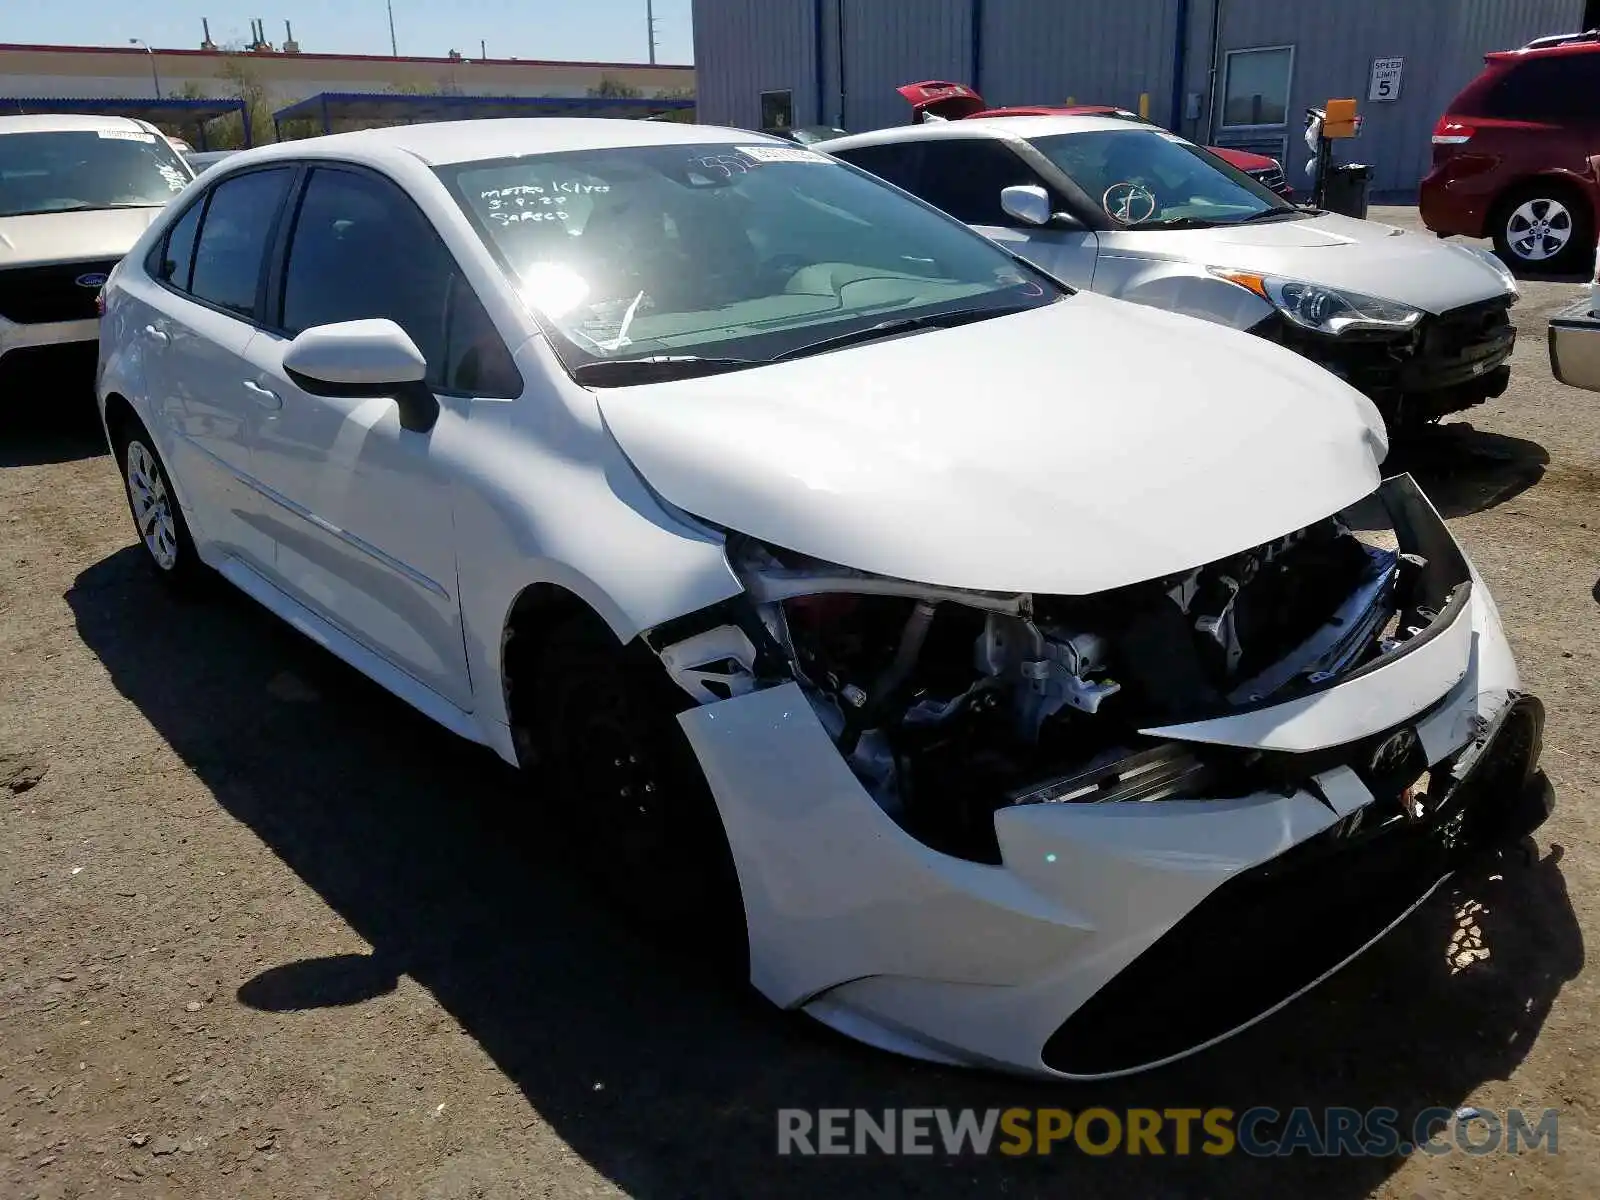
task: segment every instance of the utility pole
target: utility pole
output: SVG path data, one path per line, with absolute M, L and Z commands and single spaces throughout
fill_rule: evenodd
M 393 13 L 392 0 L 386 0 L 386 5 L 391 43 L 391 53 L 392 57 L 398 57 L 397 43 L 396 39 Z
M 653 0 L 646 0 L 647 16 L 648 45 L 649 47 L 648 60 L 651 65 L 656 65 L 656 49 L 657 45 L 656 32 L 656 20 L 653 14 Z
M 148 54 L 156 100 L 162 98 L 159 76 L 154 51 L 148 43 L 141 39 L 130 38 L 130 44 L 137 45 Z

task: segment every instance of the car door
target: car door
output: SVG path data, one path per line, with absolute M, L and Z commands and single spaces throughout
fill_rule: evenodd
M 272 503 L 277 579 L 292 595 L 410 676 L 465 711 L 472 707 L 457 592 L 449 438 L 461 434 L 469 391 L 487 386 L 516 396 L 521 386 L 505 380 L 510 358 L 436 231 L 409 198 L 388 178 L 353 166 L 318 164 L 305 175 L 282 241 L 282 268 L 272 290 L 273 322 L 250 346 L 245 381 L 281 399 L 281 408 L 260 425 L 255 450 L 257 470 Z M 292 337 L 309 328 L 364 318 L 391 318 L 409 334 L 429 363 L 429 386 L 441 400 L 440 420 L 428 431 L 401 428 L 396 401 L 385 397 L 347 398 L 312 394 L 296 386 L 282 365 Z
M 172 226 L 151 263 L 150 318 L 137 335 L 147 344 L 146 378 L 152 412 L 167 431 L 173 469 L 205 539 L 221 551 L 244 559 L 260 570 L 271 570 L 275 544 L 261 526 L 262 502 L 253 471 L 252 450 L 256 427 L 271 413 L 260 392 L 244 386 L 246 349 L 255 335 L 264 295 L 264 261 L 296 171 L 280 166 L 228 176 L 199 196 Z

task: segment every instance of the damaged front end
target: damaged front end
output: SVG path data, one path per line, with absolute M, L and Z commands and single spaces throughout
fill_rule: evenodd
M 745 589 L 740 596 L 647 633 L 671 676 L 697 703 L 678 718 L 715 796 L 740 878 L 754 986 L 771 1000 L 875 1046 L 934 1061 L 992 1066 L 1048 1077 L 1096 1078 L 1150 1068 L 1218 1041 L 1288 1002 L 1379 938 L 1466 859 L 1526 834 L 1547 816 L 1552 796 L 1537 767 L 1543 709 L 1522 691 L 1493 603 L 1431 504 L 1402 476 L 1347 510 L 1250 550 L 1163 578 L 1086 596 L 986 593 L 920 585 L 848 569 L 729 534 L 727 554 Z
M 730 533 L 727 553 L 746 593 L 725 605 L 652 630 L 648 638 L 676 683 L 704 705 L 783 682 L 796 681 L 856 778 L 882 809 L 922 844 L 969 861 L 999 863 L 994 813 L 1018 805 L 1149 802 L 1175 796 L 1221 798 L 1297 787 L 1311 772 L 1271 745 L 1239 747 L 1204 731 L 1219 721 L 1313 696 L 1422 645 L 1459 617 L 1471 591 L 1471 570 L 1410 478 L 1392 480 L 1360 505 L 1268 543 L 1189 571 L 1084 597 L 971 592 L 873 576 Z M 1346 742 L 1371 731 L 1359 728 L 1325 743 Z

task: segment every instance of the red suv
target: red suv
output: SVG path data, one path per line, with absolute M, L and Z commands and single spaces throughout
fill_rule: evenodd
M 1593 157 L 1600 152 L 1600 30 L 1538 40 L 1519 50 L 1488 53 L 1484 71 L 1454 100 L 1433 133 L 1433 168 L 1421 183 L 1420 210 L 1426 226 L 1442 235 L 1491 236 L 1502 259 L 1512 267 L 1560 273 L 1585 269 L 1593 256 L 1600 189 Z

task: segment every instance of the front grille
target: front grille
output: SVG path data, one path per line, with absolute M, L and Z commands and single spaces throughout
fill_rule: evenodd
M 1450 310 L 1424 322 L 1423 353 L 1454 357 L 1483 343 L 1499 341 L 1511 326 L 1508 301 L 1503 296 Z
M 97 344 L 92 341 L 38 347 L 25 347 L 14 349 L 0 356 L 0 404 L 26 394 L 61 396 L 79 392 L 91 397 L 97 363 Z
M 1273 167 L 1251 172 L 1252 177 L 1262 184 L 1280 195 L 1287 192 L 1288 188 L 1283 171 L 1279 168 Z
M 76 280 L 87 275 L 109 275 L 118 259 L 14 268 L 0 270 L 0 316 L 19 324 L 33 324 L 92 319 L 97 316 L 95 302 L 99 287 L 80 284 Z
M 1461 384 L 1482 376 L 1509 357 L 1515 340 L 1515 330 L 1509 318 L 1509 304 L 1505 297 L 1497 297 L 1423 319 L 1418 331 L 1419 340 L 1414 354 L 1401 372 L 1400 387 L 1407 392 L 1429 391 Z

